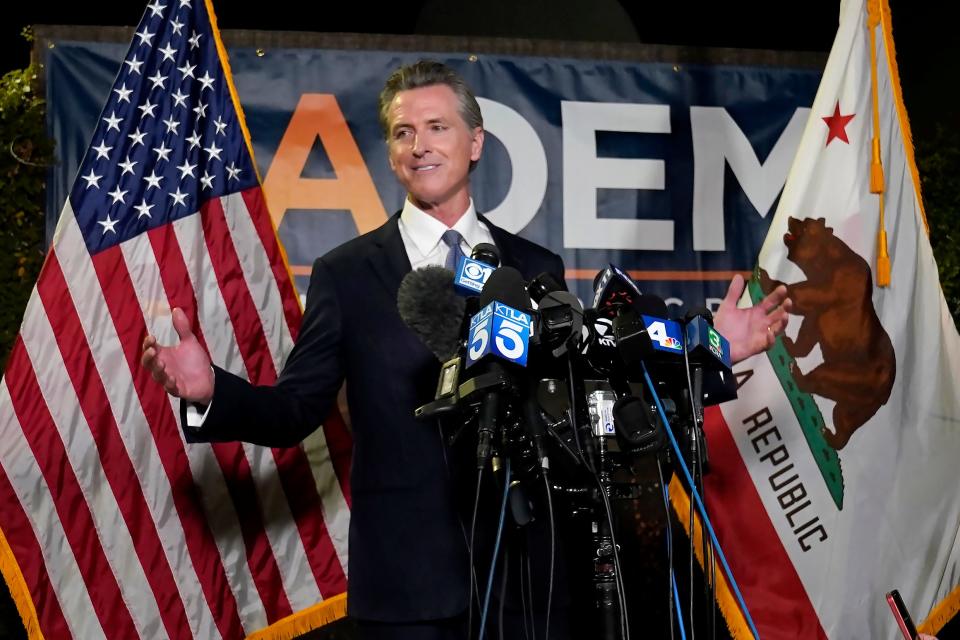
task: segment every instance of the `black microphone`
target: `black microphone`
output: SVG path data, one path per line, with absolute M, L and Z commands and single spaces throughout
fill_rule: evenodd
M 538 275 L 526 286 L 531 299 L 539 305 L 543 297 L 552 292 L 563 291 L 567 289 L 555 278 L 548 272 L 543 272 Z
M 525 286 L 522 276 L 519 271 L 512 267 L 506 266 L 498 269 L 491 274 L 481 291 L 480 304 L 481 308 L 493 301 L 497 301 L 517 309 L 530 309 L 530 298 Z
M 500 255 L 496 246 L 488 243 L 478 243 L 473 249 L 470 256 L 462 256 L 455 266 L 455 271 L 453 275 L 453 283 L 457 292 L 463 295 L 472 297 L 477 295 L 485 285 L 491 274 L 500 266 Z
M 456 355 L 461 343 L 461 326 L 466 304 L 464 298 L 456 294 L 452 282 L 452 272 L 442 267 L 428 266 L 409 272 L 402 280 L 398 291 L 397 302 L 398 311 L 403 321 L 442 363 Z
M 479 243 L 473 247 L 471 254 L 471 259 L 481 262 L 495 268 L 500 267 L 500 255 L 499 251 L 495 245 L 488 243 Z
M 421 419 L 456 410 L 459 402 L 457 387 L 459 383 L 462 359 L 460 355 L 463 342 L 462 324 L 467 301 L 455 293 L 450 270 L 437 266 L 428 266 L 410 272 L 402 280 L 398 292 L 398 312 L 406 325 L 443 364 L 439 375 L 434 401 L 415 409 L 415 416 Z
M 665 433 L 648 403 L 636 396 L 624 396 L 617 400 L 613 408 L 614 424 L 617 432 L 631 447 L 633 451 L 642 453 L 660 451 L 666 442 Z
M 611 318 L 617 315 L 620 309 L 625 305 L 632 305 L 634 301 L 640 298 L 642 294 L 634 281 L 621 269 L 612 264 L 610 266 L 600 271 L 594 279 L 594 289 L 593 306 L 599 313 Z
M 516 384 L 509 370 L 509 366 L 504 366 L 501 355 L 495 350 L 491 350 L 473 364 L 482 370 L 476 378 L 487 377 L 502 381 L 500 383 L 486 388 L 483 393 L 478 416 L 478 435 L 477 458 L 478 468 L 482 468 L 492 453 L 492 440 L 500 420 L 502 405 L 501 393 L 504 387 L 511 388 Z M 525 313 L 530 308 L 530 299 L 519 271 L 511 267 L 501 267 L 493 272 L 489 277 L 480 294 L 479 307 L 482 310 L 492 303 L 497 303 Z M 496 340 L 495 336 L 489 336 L 486 340 Z
M 617 348 L 627 370 L 639 375 L 642 363 L 653 364 L 682 365 L 684 338 L 681 325 L 669 319 L 664 301 L 656 295 L 644 294 L 621 307 L 618 314 L 612 321 Z
M 707 308 L 703 307 L 690 310 L 685 317 L 685 341 L 691 362 L 702 366 L 706 371 L 719 371 L 724 377 L 732 375 L 731 368 L 729 341 L 713 328 L 713 315 Z

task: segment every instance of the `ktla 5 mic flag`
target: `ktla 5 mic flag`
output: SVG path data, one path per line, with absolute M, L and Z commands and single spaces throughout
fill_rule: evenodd
M 178 406 L 139 364 L 140 343 L 149 331 L 167 344 L 176 342 L 169 309 L 182 307 L 214 361 L 258 384 L 272 384 L 296 336 L 302 315 L 261 191 L 244 122 L 211 6 L 201 0 L 156 0 L 146 11 L 121 67 L 61 216 L 53 243 L 31 298 L 0 389 L 0 566 L 31 638 L 286 638 L 344 613 L 347 554 L 349 435 L 336 415 L 300 447 L 276 450 L 238 444 L 186 445 L 177 420 Z
M 936 632 L 958 610 L 960 494 L 956 490 L 960 440 L 960 340 L 946 307 L 927 235 L 909 130 L 898 80 L 887 2 L 843 1 L 839 28 L 800 146 L 758 261 L 758 268 L 742 303 L 755 304 L 780 281 L 786 284 L 795 305 L 785 334 L 772 349 L 736 366 L 740 398 L 711 413 L 708 438 L 712 465 L 706 488 L 710 514 L 762 638 L 895 638 L 899 635 L 884 594 L 897 588 L 923 631 Z M 729 599 L 724 609 L 737 638 L 750 636 Z

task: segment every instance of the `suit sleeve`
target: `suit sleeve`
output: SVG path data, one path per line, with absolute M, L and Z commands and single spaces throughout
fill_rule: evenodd
M 215 366 L 214 394 L 209 413 L 200 428 L 189 427 L 183 422 L 185 437 L 190 442 L 215 442 L 242 441 L 270 447 L 293 447 L 320 426 L 333 406 L 343 379 L 342 330 L 341 313 L 334 279 L 327 264 L 320 258 L 314 264 L 307 296 L 307 304 L 299 336 L 275 385 L 255 386 L 240 377 Z

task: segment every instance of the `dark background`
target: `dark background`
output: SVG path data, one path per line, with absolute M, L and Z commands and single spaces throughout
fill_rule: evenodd
M 839 0 L 809 0 L 795 3 L 744 1 L 706 3 L 669 1 L 651 2 L 604 0 L 487 0 L 478 3 L 459 0 L 411 0 L 378 7 L 364 2 L 312 2 L 273 0 L 258 5 L 234 0 L 214 0 L 221 29 L 243 29 L 526 38 L 567 41 L 630 42 L 692 46 L 828 52 L 838 23 Z M 894 35 L 903 91 L 915 140 L 921 147 L 940 127 L 954 131 L 960 123 L 960 45 L 951 32 L 953 26 L 939 3 L 890 0 Z M 135 25 L 141 16 L 147 0 L 107 0 L 74 2 L 8 2 L 0 22 L 0 73 L 28 65 L 31 45 L 20 34 L 30 24 Z M 0 585 L 0 639 L 23 637 L 16 612 Z M 338 629 L 314 636 L 350 637 L 349 629 L 340 624 Z M 960 637 L 955 621 L 940 633 L 941 639 Z M 678 539 L 677 546 L 684 549 L 686 543 Z M 160 0 L 167 4 L 178 0 Z
M 668 1 L 653 2 L 604 0 L 490 0 L 466 2 L 462 0 L 408 0 L 379 7 L 367 2 L 305 2 L 290 0 L 274 0 L 256 5 L 235 0 L 221 0 L 214 3 L 221 28 L 401 34 L 492 36 L 562 40 L 631 42 L 696 46 L 828 52 L 836 32 L 840 0 L 811 0 L 789 3 L 749 0 L 707 3 Z M 919 138 L 933 133 L 937 123 L 952 128 L 960 124 L 960 47 L 941 3 L 889 0 L 905 99 L 914 133 Z M 137 25 L 146 0 L 101 0 L 97 2 L 9 2 L 0 25 L 0 71 L 27 65 L 30 47 L 19 34 L 29 24 Z

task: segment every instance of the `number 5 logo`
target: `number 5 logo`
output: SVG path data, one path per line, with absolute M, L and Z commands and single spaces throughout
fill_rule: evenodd
M 498 328 L 495 340 L 498 351 L 506 358 L 512 360 L 517 360 L 524 354 L 525 348 L 525 344 L 519 332 L 528 329 L 512 321 L 504 319 Z
M 491 319 L 489 316 L 474 327 L 468 356 L 471 361 L 475 361 L 481 357 L 486 351 L 489 341 L 489 328 Z

